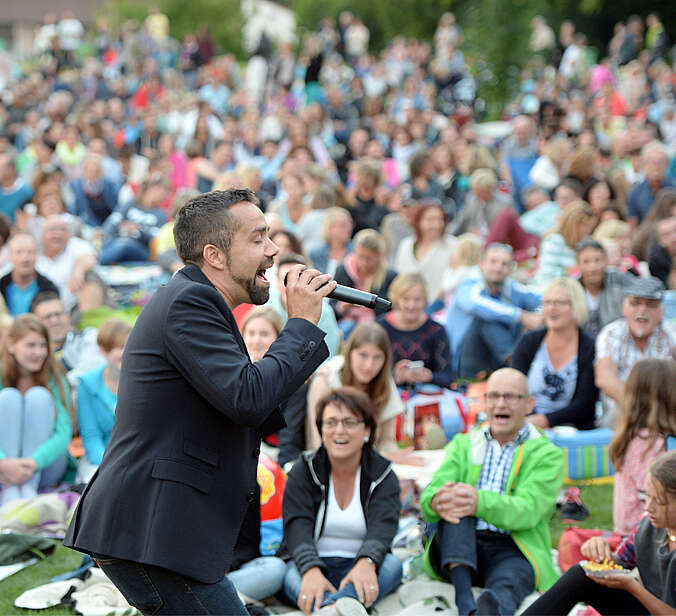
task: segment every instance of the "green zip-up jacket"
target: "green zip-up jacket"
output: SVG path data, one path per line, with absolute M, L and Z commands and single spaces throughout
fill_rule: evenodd
M 529 438 L 516 449 L 506 485 L 505 495 L 485 490 L 478 491 L 476 516 L 497 527 L 509 531 L 515 543 L 534 568 L 535 588 L 540 591 L 546 591 L 559 578 L 552 564 L 549 520 L 562 484 L 564 472 L 562 451 L 552 444 L 541 431 L 529 424 Z M 466 434 L 458 434 L 446 447 L 444 461 L 422 494 L 420 503 L 424 519 L 429 522 L 438 522 L 441 518 L 431 507 L 432 498 L 447 481 L 461 482 L 476 486 L 487 449 L 487 441 L 482 428 L 477 428 Z M 433 565 L 435 559 L 430 550 L 433 542 L 429 541 L 425 552 L 424 563 L 426 573 L 434 579 L 440 579 Z

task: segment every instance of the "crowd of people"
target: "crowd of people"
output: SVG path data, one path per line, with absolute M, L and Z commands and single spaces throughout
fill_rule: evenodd
M 116 33 L 104 19 L 88 30 L 72 14 L 48 15 L 35 33 L 33 59 L 21 65 L 5 51 L 0 104 L 0 504 L 32 496 L 64 480 L 72 436 L 81 435 L 83 448 L 74 481 L 87 482 L 100 464 L 112 430 L 123 351 L 138 309 L 120 304 L 104 277 L 108 265 L 159 265 L 168 278 L 184 266 L 174 245 L 173 222 L 183 206 L 200 193 L 246 188 L 255 192 L 277 250 L 268 278 L 271 298 L 265 307 L 234 310 L 251 360 L 261 361 L 288 321 L 285 276 L 300 263 L 331 274 L 338 283 L 387 297 L 394 306 L 390 313 L 325 299 L 318 326 L 324 333 L 330 357 L 286 402 L 285 427 L 268 437 L 288 475 L 280 561 L 249 568 L 239 563 L 233 580 L 244 594 L 255 593 L 254 576 L 266 577 L 265 594 L 281 593 L 306 613 L 350 599 L 368 607 L 398 586 L 402 567 L 389 550 L 398 525 L 397 481 L 389 463 L 418 465 L 424 462 L 401 434 L 407 396 L 418 391 L 462 390 L 471 381 L 486 381 L 485 426 L 450 440 L 442 466 L 421 496 L 422 516 L 436 526 L 426 551 L 427 572 L 454 585 L 460 614 L 512 613 L 532 590 L 548 591 L 531 613 L 564 613 L 573 595 L 612 612 L 629 591 L 638 610 L 675 609 L 673 553 L 675 543 L 673 456 L 660 457 L 676 428 L 672 387 L 676 353 L 676 76 L 666 31 L 657 14 L 620 21 L 606 50 L 594 49 L 568 20 L 557 33 L 539 16 L 532 21 L 531 58 L 521 72 L 519 94 L 507 104 L 501 122 L 481 124 L 473 115 L 475 79 L 463 49 L 463 29 L 451 13 L 442 15 L 432 41 L 396 37 L 378 54 L 369 48 L 368 24 L 349 12 L 324 20 L 297 44 L 272 42 L 265 33 L 247 63 L 217 53 L 207 28 L 174 40 L 167 16 L 152 8 L 143 22 L 129 21 Z M 650 580 L 617 583 L 599 600 L 578 568 L 557 583 L 549 552 L 548 522 L 563 480 L 562 454 L 542 432 L 562 426 L 615 431 L 610 449 L 615 470 L 614 530 L 626 540 L 616 556 L 598 542 L 582 548 L 588 559 L 616 558 L 621 565 L 649 570 Z M 470 589 L 473 582 L 486 587 L 476 603 Z M 79 53 L 86 39 L 93 43 L 90 54 Z

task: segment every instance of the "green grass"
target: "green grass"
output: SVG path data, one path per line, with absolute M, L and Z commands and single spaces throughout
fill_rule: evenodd
M 49 583 L 52 577 L 77 568 L 81 562 L 82 554 L 64 547 L 59 543 L 53 555 L 35 564 L 24 569 L 0 582 L 0 612 L 1 616 L 18 615 L 34 615 L 39 614 L 47 616 L 74 616 L 74 612 L 68 608 L 56 607 L 38 611 L 16 608 L 13 604 L 15 599 L 25 591 L 31 588 L 44 584 Z
M 43 561 L 37 563 L 0 582 L 0 616 L 38 614 L 34 611 L 16 608 L 13 605 L 14 599 L 26 590 L 49 582 L 52 577 L 73 569 L 80 565 L 81 554 L 58 545 L 54 554 Z M 613 488 L 611 484 L 601 486 L 581 486 L 581 500 L 589 509 L 592 514 L 590 518 L 578 525 L 582 527 L 612 529 L 612 510 Z M 553 547 L 557 546 L 560 536 L 567 526 L 560 523 L 558 514 L 556 510 L 550 525 Z M 39 611 L 46 616 L 73 616 L 74 612 L 67 608 L 55 607 Z
M 591 516 L 586 520 L 577 524 L 579 526 L 585 528 L 599 528 L 608 530 L 612 530 L 613 526 L 613 484 L 608 485 L 588 486 L 580 486 L 580 497 L 582 502 L 591 511 Z M 553 547 L 557 547 L 561 534 L 568 527 L 559 521 L 558 509 L 553 516 L 550 526 Z

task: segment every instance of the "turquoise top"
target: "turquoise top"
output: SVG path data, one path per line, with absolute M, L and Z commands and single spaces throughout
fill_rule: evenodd
M 81 375 L 77 393 L 78 420 L 84 448 L 89 462 L 96 465 L 100 464 L 112 430 L 114 422 L 117 397 L 105 384 L 103 378 L 104 364 L 86 373 Z

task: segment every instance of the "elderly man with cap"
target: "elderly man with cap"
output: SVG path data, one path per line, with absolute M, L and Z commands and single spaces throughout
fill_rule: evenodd
M 676 330 L 669 322 L 663 321 L 664 309 L 662 298 L 664 287 L 660 280 L 652 278 L 637 278 L 626 288 L 622 306 L 623 317 L 605 326 L 598 335 L 596 343 L 595 378 L 596 384 L 602 392 L 603 412 L 601 423 L 604 427 L 614 427 L 616 415 L 616 404 L 624 397 L 624 382 L 633 366 L 638 360 L 646 358 L 671 358 L 676 360 Z

